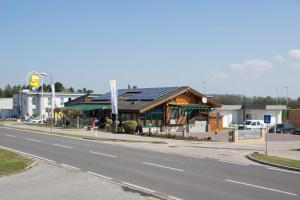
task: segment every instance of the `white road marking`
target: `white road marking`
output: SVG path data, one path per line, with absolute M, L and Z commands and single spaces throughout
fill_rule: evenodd
M 0 146 L 1 148 L 9 150 L 15 152 L 20 153 L 20 154 L 32 157 L 46 161 L 51 163 L 55 163 L 55 161 L 49 159 L 34 155 L 35 154 L 31 154 L 17 150 L 1 146 Z
M 71 149 L 73 147 L 61 145 L 57 144 L 53 144 L 54 146 L 58 146 L 59 147 Z
M 41 141 L 29 138 L 28 138 L 25 140 L 36 142 L 41 142 Z
M 144 164 L 157 167 L 168 169 L 172 170 L 177 171 L 183 172 L 184 170 L 171 167 L 161 165 L 145 162 L 141 162 Z
M 184 200 L 173 196 L 169 196 L 170 199 L 175 200 Z
M 5 136 L 15 138 L 17 137 L 13 135 L 5 134 Z
M 88 175 L 89 174 L 99 177 L 110 180 L 112 180 L 112 178 L 106 176 L 96 173 L 88 171 Z
M 115 158 L 118 157 L 118 156 L 107 154 L 102 153 L 93 151 L 90 151 L 90 153 L 104 156 L 109 157 Z
M 206 158 L 202 156 L 198 156 L 186 155 L 182 155 L 185 157 L 196 158 L 200 159 L 204 159 Z
M 238 165 L 249 166 L 249 164 L 236 162 L 224 160 L 217 160 L 224 163 L 227 163 L 234 164 Z
M 79 168 L 65 164 L 61 164 L 62 167 L 72 169 L 78 171 L 80 171 L 80 168 Z
M 268 169 L 278 171 L 285 172 L 289 173 L 300 174 L 300 172 L 292 171 L 284 169 L 277 168 L 273 167 L 266 167 L 266 169 Z
M 271 188 L 269 188 L 261 186 L 251 184 L 237 181 L 232 180 L 228 179 L 225 180 L 225 181 L 238 184 L 244 185 L 252 187 L 261 189 L 266 190 L 272 191 L 276 192 L 290 195 L 295 196 L 299 195 L 294 193 L 284 191 Z
M 152 193 L 156 193 L 155 192 L 154 190 L 150 190 L 150 189 L 139 186 L 126 182 L 121 182 L 124 184 L 128 186 L 129 186 L 139 189 Z

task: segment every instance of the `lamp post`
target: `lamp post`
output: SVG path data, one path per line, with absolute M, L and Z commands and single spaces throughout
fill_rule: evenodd
M 54 92 L 53 80 L 52 75 L 48 75 L 47 73 L 42 73 L 44 72 L 40 73 L 41 75 L 47 77 L 45 76 L 49 76 L 51 81 L 50 83 L 51 87 L 52 96 L 51 101 L 51 134 L 53 131 L 53 126 L 54 110 L 54 94 L 55 90 Z M 43 91 L 43 84 L 42 86 L 42 105 L 43 103 L 44 104 Z M 43 110 L 44 105 L 42 107 Z
M 288 122 L 288 86 L 285 86 L 286 92 L 286 122 Z
M 204 81 L 200 82 L 203 84 L 203 93 L 205 96 L 205 86 L 206 82 Z
M 43 78 L 44 76 L 48 76 L 46 73 L 42 72 L 39 74 L 42 76 L 41 83 L 41 87 L 42 99 L 41 104 L 42 104 L 41 109 L 42 113 L 41 111 L 42 119 L 42 127 L 44 124 L 44 83 Z

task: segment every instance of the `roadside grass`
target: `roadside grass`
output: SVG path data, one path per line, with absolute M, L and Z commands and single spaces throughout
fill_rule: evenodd
M 0 176 L 7 175 L 19 172 L 23 170 L 31 164 L 33 163 L 33 160 L 30 159 L 13 152 L 2 149 L 0 149 Z
M 275 156 L 267 156 L 267 155 L 256 152 L 255 151 L 252 155 L 251 153 L 251 157 L 255 158 L 255 159 L 268 162 L 285 166 L 291 167 L 298 168 L 300 169 L 300 160 L 296 160 L 284 158 L 279 157 Z

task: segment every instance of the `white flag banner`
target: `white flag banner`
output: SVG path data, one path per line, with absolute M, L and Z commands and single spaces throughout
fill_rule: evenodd
M 118 114 L 118 101 L 117 86 L 117 81 L 115 80 L 111 80 L 109 81 L 110 83 L 110 88 L 111 98 L 111 102 L 112 114 Z
M 52 98 L 52 100 L 51 105 L 53 110 L 55 106 L 56 105 L 55 100 L 56 99 L 55 94 L 55 86 L 53 83 L 51 86 Z M 53 111 L 54 110 L 50 111 L 53 112 Z

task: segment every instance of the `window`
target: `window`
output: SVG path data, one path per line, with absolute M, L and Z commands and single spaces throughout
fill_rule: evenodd
M 64 104 L 64 98 L 60 98 L 60 105 L 63 106 Z
M 51 106 L 52 104 L 52 98 L 50 97 L 48 97 L 48 106 Z
M 246 114 L 246 119 L 252 119 L 252 114 Z
M 32 97 L 32 105 L 36 105 L 36 97 Z

